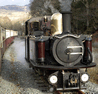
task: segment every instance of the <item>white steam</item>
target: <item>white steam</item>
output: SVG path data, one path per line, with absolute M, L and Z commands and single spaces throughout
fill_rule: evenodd
M 56 9 L 55 9 L 51 3 L 51 1 L 46 1 L 44 4 L 44 5 L 46 9 L 50 8 L 52 13 L 55 13 L 60 12 Z
M 71 11 L 71 4 L 73 0 L 59 0 L 62 12 Z

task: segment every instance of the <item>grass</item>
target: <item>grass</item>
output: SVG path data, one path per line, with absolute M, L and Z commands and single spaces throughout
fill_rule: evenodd
M 93 83 L 98 84 L 98 66 L 93 68 L 88 68 L 88 73 L 90 77 L 90 81 Z
M 90 77 L 90 81 L 93 83 L 98 84 L 98 62 L 97 64 L 98 60 L 98 46 L 96 47 L 94 47 L 93 50 L 93 54 L 94 62 L 96 63 L 96 67 L 90 68 L 88 68 L 88 73 Z

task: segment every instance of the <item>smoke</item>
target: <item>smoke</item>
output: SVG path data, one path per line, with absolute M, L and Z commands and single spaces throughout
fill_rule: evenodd
M 61 10 L 62 12 L 71 11 L 71 4 L 73 0 L 59 0 L 61 8 Z
M 61 10 L 62 12 L 71 11 L 71 4 L 73 0 L 59 0 L 61 8 Z M 60 12 L 56 9 L 55 9 L 51 3 L 51 1 L 46 1 L 44 4 L 44 5 L 46 9 L 50 8 L 52 12 L 53 13 Z
M 58 10 L 54 8 L 50 1 L 46 1 L 44 4 L 44 5 L 46 9 L 50 8 L 52 13 L 55 13 L 60 12 Z

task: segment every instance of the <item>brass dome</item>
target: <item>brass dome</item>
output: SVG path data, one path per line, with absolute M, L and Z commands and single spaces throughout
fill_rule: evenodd
M 62 33 L 62 14 L 60 13 L 54 13 L 51 18 L 51 35 L 54 35 L 52 36 L 57 35 Z

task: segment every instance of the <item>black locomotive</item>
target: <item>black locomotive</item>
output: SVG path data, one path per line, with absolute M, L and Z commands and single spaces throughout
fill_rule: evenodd
M 92 67 L 96 66 L 95 63 L 92 62 L 92 41 L 91 36 L 81 35 L 72 34 L 71 31 L 71 12 L 66 12 L 61 14 L 59 13 L 53 14 L 53 16 L 52 17 L 48 17 L 43 19 L 39 17 L 40 18 L 33 18 L 26 21 L 26 30 L 25 35 L 26 33 L 25 46 L 25 57 L 28 61 L 32 67 L 35 71 L 40 71 L 46 79 L 51 86 L 57 90 L 62 91 L 76 90 L 85 89 L 85 83 L 89 80 L 89 76 L 86 69 Z M 81 71 L 79 70 L 83 68 L 85 68 L 85 71 Z M 46 32 L 48 32 L 48 36 L 46 36 Z

